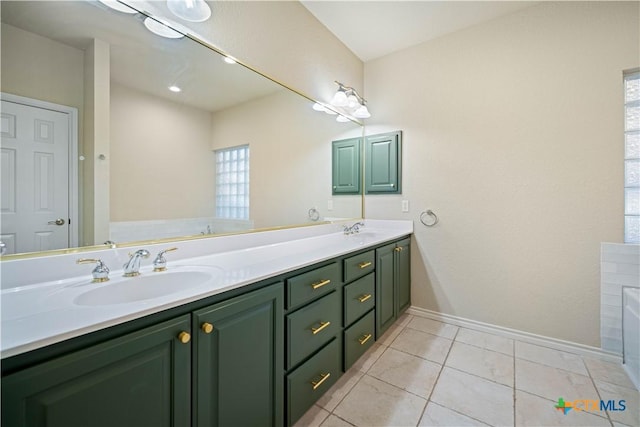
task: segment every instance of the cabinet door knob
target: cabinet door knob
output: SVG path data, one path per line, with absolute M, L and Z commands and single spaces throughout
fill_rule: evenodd
M 394 250 L 397 252 L 400 252 L 404 249 L 401 247 L 396 247 Z
M 320 374 L 321 378 L 319 381 L 312 381 L 311 383 L 313 387 L 313 390 L 315 390 L 325 381 L 329 378 L 331 374 L 330 373 L 322 374 L 323 373 Z
M 178 339 L 181 343 L 186 344 L 190 341 L 191 337 L 189 333 L 185 331 L 183 331 L 178 335 Z
M 214 328 L 213 325 L 207 322 L 206 322 L 201 325 L 201 329 L 204 333 L 209 334 L 213 331 Z

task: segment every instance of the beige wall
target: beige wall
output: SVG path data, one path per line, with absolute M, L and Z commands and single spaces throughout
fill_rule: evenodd
M 316 99 L 328 102 L 337 88 L 333 80 L 338 80 L 359 90 L 363 88 L 363 63 L 304 7 L 297 1 L 226 1 L 210 2 L 212 9 L 212 17 L 208 22 L 190 24 L 194 31 L 218 48 L 279 81 Z
M 83 103 L 83 55 L 82 51 L 6 24 L 2 23 L 1 28 L 1 59 L 2 63 L 1 90 L 4 92 L 77 108 L 81 115 Z
M 328 200 L 332 199 L 331 192 L 331 141 L 362 135 L 362 127 L 351 123 L 337 123 L 334 117 L 312 110 L 311 103 L 284 90 L 275 94 L 213 114 L 212 149 L 218 149 L 247 144 L 250 146 L 250 216 L 257 228 L 309 222 L 308 210 L 315 206 L 323 217 L 361 217 L 361 197 L 333 196 L 334 207 L 332 211 L 328 211 Z
M 560 2 L 541 5 L 366 63 L 365 85 L 373 116 L 368 122 L 367 133 L 399 129 L 404 130 L 404 194 L 400 197 L 366 197 L 367 218 L 402 218 L 416 221 L 412 271 L 413 304 L 426 309 L 593 346 L 599 346 L 599 253 L 601 241 L 621 242 L 623 237 L 623 113 L 622 70 L 640 65 L 638 2 Z M 439 225 L 426 229 L 417 220 L 421 211 L 432 208 L 440 217 Z M 399 213 L 402 197 L 411 201 L 411 213 Z
M 214 159 L 210 144 L 211 114 L 206 111 L 172 102 L 163 98 L 155 97 L 112 82 L 111 87 L 111 152 L 110 165 L 111 221 L 124 221 L 202 217 L 213 216 L 214 185 Z

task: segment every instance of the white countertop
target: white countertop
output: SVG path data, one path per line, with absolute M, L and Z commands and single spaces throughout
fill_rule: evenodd
M 151 258 L 143 261 L 140 277 L 159 277 L 185 271 L 211 273 L 211 279 L 201 284 L 162 296 L 133 302 L 92 305 L 80 305 L 77 298 L 89 291 L 104 287 L 126 285 L 137 278 L 122 278 L 122 270 L 113 270 L 113 266 L 123 264 L 119 261 L 127 260 L 126 249 L 108 250 L 91 253 L 83 253 L 81 257 L 99 257 L 112 267 L 109 283 L 91 283 L 91 265 L 75 266 L 78 254 L 3 261 L 0 266 L 2 270 L 1 315 L 1 335 L 0 350 L 2 359 L 175 307 L 349 253 L 384 243 L 412 233 L 413 225 L 411 221 L 367 221 L 360 233 L 347 236 L 340 232 L 335 224 L 322 226 L 221 237 L 145 247 L 153 254 Z M 152 271 L 151 263 L 156 251 L 174 245 L 179 250 L 166 254 L 168 271 L 156 273 Z M 50 271 L 49 281 L 43 270 Z M 173 254 L 183 253 L 182 258 Z

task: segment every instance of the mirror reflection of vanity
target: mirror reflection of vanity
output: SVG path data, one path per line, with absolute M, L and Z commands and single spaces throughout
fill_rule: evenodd
M 34 184 L 25 185 L 3 172 L 3 214 L 17 212 L 7 208 L 20 194 L 42 202 L 42 224 L 36 227 L 35 247 L 17 251 L 9 231 L 1 231 L 10 253 L 53 249 L 47 236 L 62 227 L 71 229 L 69 246 L 99 245 L 108 240 L 118 243 L 224 233 L 314 223 L 328 219 L 362 217 L 360 196 L 331 196 L 331 140 L 362 136 L 362 126 L 353 122 L 337 123 L 335 117 L 312 110 L 312 101 L 239 64 L 226 64 L 221 54 L 187 37 L 168 39 L 149 32 L 143 24 L 144 14 L 126 14 L 111 10 L 100 3 L 80 1 L 54 2 L 21 1 L 0 3 L 2 20 L 3 171 L 15 171 L 10 168 L 13 148 L 5 141 L 12 119 L 5 109 L 5 99 L 15 96 L 41 102 L 35 108 L 49 109 L 52 104 L 76 110 L 76 128 L 69 124 L 71 145 L 67 157 L 69 201 L 71 226 L 46 223 L 59 217 L 50 215 L 47 204 L 59 199 L 48 188 L 54 180 L 51 155 L 42 155 L 32 173 Z M 216 214 L 216 150 L 249 145 L 249 218 L 222 218 Z M 45 119 L 36 136 L 46 139 L 54 133 Z M 180 92 L 169 91 L 170 86 L 180 87 Z

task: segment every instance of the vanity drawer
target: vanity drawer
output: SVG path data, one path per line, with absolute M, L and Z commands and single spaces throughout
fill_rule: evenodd
M 335 339 L 305 363 L 287 376 L 288 416 L 288 424 L 292 425 L 341 377 L 340 360 L 340 339 Z
M 370 312 L 352 326 L 345 330 L 344 335 L 344 365 L 345 371 L 351 367 L 374 343 L 375 323 L 375 317 L 374 310 L 371 310 Z
M 373 271 L 375 267 L 375 251 L 372 250 L 358 255 L 347 258 L 343 260 L 344 268 L 344 275 L 345 283 L 349 282 L 368 273 Z
M 375 274 L 371 273 L 344 287 L 344 326 L 347 327 L 365 313 L 374 307 L 375 303 Z
M 340 283 L 340 267 L 338 263 L 333 263 L 299 275 L 288 279 L 287 280 L 287 308 L 291 308 L 311 300 L 328 293 L 337 288 Z
M 287 368 L 291 368 L 332 339 L 341 330 L 341 295 L 337 290 L 287 316 Z

